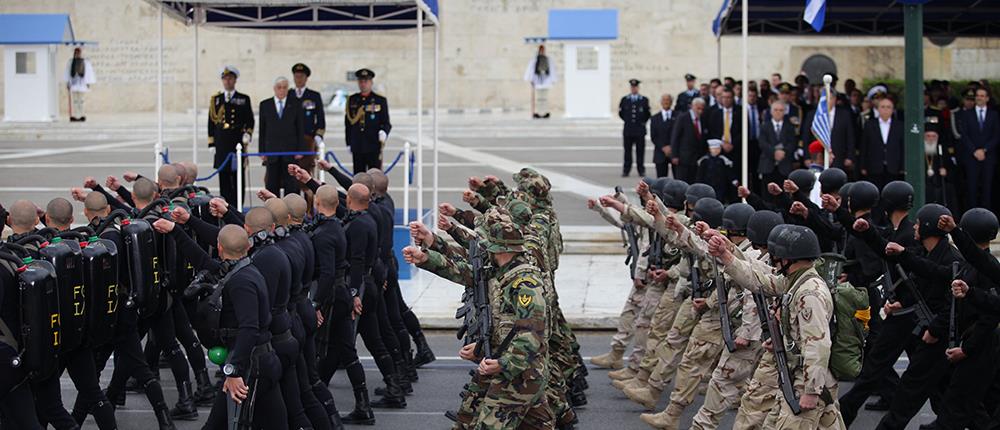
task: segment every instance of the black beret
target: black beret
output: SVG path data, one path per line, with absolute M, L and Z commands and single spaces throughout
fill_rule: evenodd
M 304 73 L 308 78 L 311 74 L 311 71 L 309 67 L 302 63 L 296 63 L 292 68 L 292 73 Z

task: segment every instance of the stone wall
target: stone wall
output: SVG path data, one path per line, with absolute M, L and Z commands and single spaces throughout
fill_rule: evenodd
M 627 91 L 627 80 L 634 77 L 644 81 L 643 93 L 654 97 L 663 92 L 678 93 L 683 87 L 683 74 L 691 72 L 703 79 L 717 74 L 717 43 L 709 27 L 718 2 L 695 0 L 597 0 L 443 0 L 441 7 L 441 108 L 528 108 L 530 93 L 521 76 L 535 48 L 525 44 L 524 37 L 545 35 L 547 10 L 554 8 L 618 8 L 620 38 L 612 43 L 612 102 Z M 243 74 L 237 87 L 257 100 L 271 96 L 270 86 L 277 75 L 289 75 L 290 65 L 302 61 L 314 70 L 310 86 L 331 93 L 334 88 L 354 89 L 346 74 L 361 66 L 377 71 L 376 90 L 386 94 L 395 108 L 415 108 L 416 30 L 376 32 L 325 31 L 257 31 L 201 27 L 199 31 L 199 104 L 204 105 L 210 93 L 219 90 L 218 71 L 223 64 L 235 64 Z M 30 2 L 0 2 L 0 13 L 70 13 L 78 38 L 99 43 L 84 52 L 94 63 L 99 82 L 87 102 L 90 112 L 154 112 L 156 105 L 157 35 L 158 15 L 154 6 L 141 0 L 37 0 Z M 902 38 L 752 37 L 750 43 L 750 75 L 759 78 L 777 71 L 788 77 L 797 73 L 803 61 L 812 54 L 823 53 L 836 61 L 840 78 L 903 77 Z M 985 39 L 960 39 L 944 49 L 925 42 L 925 74 L 930 78 L 1000 78 L 1000 41 Z M 165 17 L 164 83 L 166 110 L 179 112 L 191 109 L 193 29 L 169 17 Z M 730 36 L 720 41 L 722 74 L 739 77 L 741 39 Z M 425 107 L 430 107 L 434 28 L 425 30 Z M 564 90 L 560 83 L 550 95 L 553 111 L 561 111 Z M 562 46 L 550 43 L 548 52 L 562 71 Z M 61 65 L 71 56 L 71 49 L 61 47 L 58 60 Z

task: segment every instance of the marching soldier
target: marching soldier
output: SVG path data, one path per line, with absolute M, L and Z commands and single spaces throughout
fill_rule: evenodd
M 297 63 L 292 68 L 293 78 L 295 86 L 294 91 L 289 92 L 289 98 L 299 102 L 303 116 L 303 126 L 302 130 L 305 135 L 305 143 L 308 151 L 316 151 L 320 144 L 322 144 L 326 125 L 324 103 L 320 93 L 306 87 L 308 79 L 311 75 L 311 69 L 303 63 Z M 298 160 L 298 164 L 313 175 L 316 159 L 312 157 L 303 157 Z M 303 184 L 299 184 L 309 203 L 312 201 L 312 192 Z
M 355 72 L 360 92 L 351 95 L 348 99 L 345 115 L 345 136 L 346 144 L 350 147 L 353 157 L 353 173 L 363 172 L 371 168 L 382 169 L 382 152 L 389 133 L 391 129 L 387 99 L 372 91 L 372 80 L 375 76 L 374 72 L 365 67 Z
M 208 146 L 215 149 L 214 168 L 222 167 L 230 155 L 235 153 L 237 144 L 242 144 L 244 153 L 251 140 L 254 126 L 254 118 L 250 97 L 235 90 L 235 85 L 240 73 L 234 66 L 228 65 L 222 69 L 220 76 L 224 90 L 212 95 L 210 102 L 208 126 Z M 219 173 L 219 183 L 221 196 L 231 204 L 236 204 L 236 164 L 236 160 L 231 160 Z
M 639 94 L 639 86 L 640 82 L 637 78 L 629 80 L 630 88 L 630 94 L 623 97 L 619 105 L 619 117 L 624 121 L 623 138 L 624 159 L 622 177 L 629 177 L 633 158 L 632 153 L 634 146 L 637 171 L 640 177 L 645 175 L 644 160 L 644 148 L 646 132 L 646 123 L 651 115 L 651 111 L 648 98 Z

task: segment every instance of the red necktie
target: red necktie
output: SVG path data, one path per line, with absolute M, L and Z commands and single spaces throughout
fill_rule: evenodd
M 696 137 L 699 141 L 701 138 L 701 131 L 700 122 L 699 120 L 696 116 L 694 121 L 695 127 L 695 131 Z

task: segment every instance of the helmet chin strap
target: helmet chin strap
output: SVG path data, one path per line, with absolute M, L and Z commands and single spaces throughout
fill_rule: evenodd
M 783 276 L 788 276 L 788 269 L 795 263 L 790 260 L 777 259 L 772 261 L 772 265 L 777 269 L 777 273 Z

